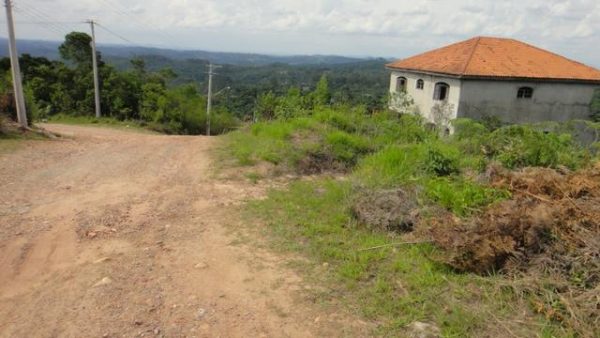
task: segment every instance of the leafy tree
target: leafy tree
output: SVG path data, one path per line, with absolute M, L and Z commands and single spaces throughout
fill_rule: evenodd
M 313 93 L 313 97 L 315 105 L 326 105 L 330 104 L 331 100 L 331 94 L 329 88 L 328 80 L 326 74 L 323 74 L 318 82 L 315 90 Z
M 65 36 L 65 42 L 59 46 L 59 53 L 63 59 L 74 63 L 75 65 L 80 66 L 84 65 L 91 67 L 92 59 L 92 50 L 91 46 L 92 38 L 88 34 L 81 32 L 72 32 Z
M 275 94 L 271 91 L 261 94 L 258 97 L 256 107 L 256 113 L 260 118 L 268 120 L 275 118 L 275 113 L 277 109 L 278 105 L 278 100 Z

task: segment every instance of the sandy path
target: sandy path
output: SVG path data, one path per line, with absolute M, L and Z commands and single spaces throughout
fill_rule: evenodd
M 233 206 L 262 193 L 261 188 L 243 182 L 216 180 L 211 176 L 209 151 L 216 140 L 203 137 L 177 137 L 136 133 L 111 129 L 56 125 L 47 125 L 48 129 L 71 136 L 61 140 L 28 142 L 16 151 L 0 156 L 0 337 L 289 337 L 362 335 L 359 330 L 347 328 L 348 320 L 331 313 L 322 313 L 303 293 L 301 279 L 293 272 L 283 266 L 284 258 L 248 245 L 235 244 L 240 241 L 230 230 L 242 221 Z

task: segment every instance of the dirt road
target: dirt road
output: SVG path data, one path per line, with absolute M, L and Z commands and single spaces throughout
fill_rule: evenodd
M 284 267 L 285 258 L 242 242 L 232 230 L 243 221 L 234 207 L 249 197 L 261 196 L 262 188 L 240 181 L 218 180 L 212 175 L 209 151 L 216 141 L 205 137 L 178 137 L 137 133 L 111 129 L 56 125 L 47 125 L 48 129 L 68 136 L 50 141 L 29 141 L 17 150 L 0 156 L 0 337 L 288 337 L 361 335 L 355 328 L 349 330 L 348 320 L 318 308 L 304 294 L 302 281 L 294 272 Z

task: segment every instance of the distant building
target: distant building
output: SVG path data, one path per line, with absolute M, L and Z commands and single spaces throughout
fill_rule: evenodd
M 386 65 L 392 71 L 390 89 L 391 93 L 406 94 L 413 99 L 419 113 L 432 122 L 436 122 L 436 116 L 443 112 L 448 120 L 460 117 L 467 117 L 477 119 L 488 116 L 495 116 L 504 122 L 523 123 L 546 121 L 562 121 L 574 119 L 588 119 L 590 114 L 590 104 L 596 88 L 600 88 L 600 71 L 593 68 L 550 52 L 513 39 L 477 37 Z

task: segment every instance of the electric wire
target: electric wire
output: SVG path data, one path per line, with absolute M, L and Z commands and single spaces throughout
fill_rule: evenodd
M 162 43 L 166 46 L 171 44 L 178 39 L 164 31 L 158 29 L 154 26 L 145 22 L 131 12 L 126 6 L 122 5 L 119 1 L 115 0 L 100 0 L 109 7 L 116 13 L 122 16 L 127 18 L 130 23 L 132 23 L 142 30 L 151 31 L 160 35 L 171 43 Z M 122 8 L 120 9 L 116 7 Z

